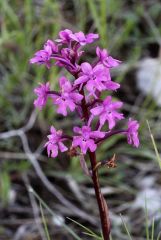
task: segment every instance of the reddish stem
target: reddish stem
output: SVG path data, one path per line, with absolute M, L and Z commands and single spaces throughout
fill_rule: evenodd
M 48 91 L 45 93 L 49 94 L 53 95 L 51 94 L 61 96 L 61 93 L 56 91 Z
M 105 140 L 114 135 L 120 134 L 123 133 L 121 134 L 126 134 L 127 132 L 127 130 L 123 130 L 125 129 L 121 130 L 116 130 L 105 133 L 107 134 L 102 138 L 97 140 L 96 143 L 97 144 Z
M 90 152 L 89 150 L 89 157 L 91 165 L 92 177 L 96 197 L 100 215 L 102 229 L 104 240 L 109 240 L 110 232 L 110 221 L 108 212 L 108 208 L 104 198 L 101 192 L 101 190 L 99 180 L 98 171 L 96 168 L 97 162 L 96 157 L 96 153 L 94 152 Z M 82 108 L 83 116 L 85 123 L 87 123 L 89 118 L 89 114 L 88 109 L 85 98 L 83 88 L 80 92 L 84 97 L 82 100 Z
M 93 183 L 95 191 L 95 193 L 99 209 L 100 217 L 101 221 L 102 229 L 104 240 L 109 240 L 110 232 L 110 224 L 109 213 L 107 203 L 106 203 L 104 198 L 101 192 L 100 184 L 99 180 L 98 171 L 96 168 L 97 163 L 96 156 L 95 152 L 89 152 L 89 156 L 91 164 L 92 176 Z
M 68 135 L 64 135 L 66 134 L 62 135 L 62 137 L 61 138 L 65 140 L 73 140 L 73 137 Z

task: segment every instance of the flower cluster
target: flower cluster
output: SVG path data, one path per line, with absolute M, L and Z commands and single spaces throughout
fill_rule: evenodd
M 70 30 L 66 29 L 59 32 L 59 38 L 54 41 L 48 40 L 44 45 L 43 50 L 38 51 L 30 61 L 31 64 L 44 64 L 48 69 L 55 65 L 65 68 L 71 75 L 71 79 L 70 80 L 63 76 L 59 79 L 59 91 L 51 90 L 48 82 L 44 84 L 40 84 L 34 91 L 38 98 L 34 102 L 35 107 L 37 107 L 41 110 L 45 105 L 49 97 L 51 99 L 53 104 L 56 108 L 57 113 L 66 116 L 70 112 L 76 112 L 81 119 L 82 127 L 74 126 L 73 131 L 73 136 L 64 135 L 61 129 L 57 131 L 52 125 L 47 143 L 45 145 L 47 148 L 48 156 L 55 157 L 58 155 L 58 149 L 62 152 L 67 151 L 68 147 L 64 145 L 63 141 L 70 141 L 72 150 L 74 148 L 78 154 L 82 154 L 84 155 L 88 152 L 95 152 L 98 146 L 98 143 L 105 140 L 109 137 L 115 134 L 121 134 L 126 135 L 128 144 L 138 147 L 139 145 L 138 131 L 139 125 L 136 120 L 129 119 L 127 129 L 119 130 L 114 129 L 118 121 L 124 119 L 124 115 L 119 111 L 123 104 L 121 101 L 112 101 L 112 97 L 109 95 L 111 91 L 115 91 L 121 86 L 117 83 L 111 80 L 110 69 L 118 66 L 121 62 L 109 55 L 106 49 L 101 49 L 96 46 L 96 52 L 97 60 L 93 63 L 84 62 L 80 64 L 81 57 L 84 53 L 82 49 L 85 45 L 90 44 L 99 38 L 98 34 L 90 33 L 86 35 L 82 32 L 74 33 Z M 104 99 L 102 99 L 102 92 L 107 92 L 108 96 Z

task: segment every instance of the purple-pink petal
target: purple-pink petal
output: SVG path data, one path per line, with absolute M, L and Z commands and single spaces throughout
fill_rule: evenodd
M 76 92 L 72 92 L 71 95 L 72 98 L 75 102 L 80 103 L 83 98 L 83 95 L 80 94 Z
M 92 71 L 92 67 L 89 63 L 85 62 L 81 64 L 81 68 L 83 73 L 89 75 Z
M 90 137 L 95 138 L 93 139 L 103 138 L 105 136 L 105 132 L 97 131 L 93 131 L 90 133 Z
M 109 55 L 106 49 L 102 49 L 102 51 L 98 46 L 96 49 L 96 53 L 100 61 L 105 67 L 109 68 L 118 67 L 116 66 L 120 65 L 121 61 L 118 60 L 113 58 L 113 57 Z
M 64 152 L 68 150 L 68 149 L 62 142 L 58 142 L 58 145 L 61 152 Z
M 83 46 L 87 44 L 89 44 L 95 41 L 95 39 L 98 39 L 99 35 L 97 34 L 90 33 L 86 35 L 82 32 L 81 31 L 73 34 L 70 34 L 70 38 L 74 41 L 78 42 L 79 44 Z
M 97 146 L 94 140 L 101 138 L 105 136 L 105 134 L 104 132 L 96 131 L 92 131 L 90 127 L 88 126 L 83 126 L 82 128 L 76 127 L 74 127 L 73 131 L 77 134 L 79 134 L 79 136 L 74 136 L 72 146 L 75 147 L 79 146 L 83 154 L 87 154 L 86 153 L 88 149 L 92 152 L 96 150 Z
M 53 52 L 54 53 L 57 53 L 58 51 L 58 47 L 52 40 L 48 40 L 44 45 L 44 49 L 42 50 L 37 51 L 34 55 L 34 57 L 30 59 L 30 63 L 32 64 L 36 64 L 41 65 L 39 64 L 44 64 L 48 67 L 46 68 L 50 68 L 50 61 L 52 57 Z
M 47 40 L 47 41 L 44 45 L 44 49 L 49 55 L 50 57 L 52 53 L 57 53 L 58 51 L 58 46 L 51 40 Z
M 54 103 L 58 105 L 57 112 L 58 113 L 64 115 L 62 116 L 67 116 L 67 108 L 63 101 L 61 101 L 61 100 Z
M 74 127 L 73 130 L 76 134 L 77 133 L 81 134 L 82 133 L 82 129 L 79 127 Z
M 94 152 L 96 150 L 97 146 L 94 141 L 93 139 L 89 139 L 86 145 L 87 149 L 89 148 L 91 152 Z M 86 153 L 86 152 L 85 151 L 85 153 Z
M 118 60 L 113 58 L 114 57 L 108 56 L 108 59 L 107 59 L 103 62 L 106 67 L 111 68 L 116 67 L 120 65 L 121 61 Z
M 108 81 L 104 83 L 105 86 L 107 90 L 118 90 L 116 89 L 120 88 L 120 84 L 112 81 Z
M 47 149 L 48 156 L 50 156 L 54 158 L 58 155 L 58 150 L 61 150 L 59 151 L 64 152 L 68 150 L 68 149 L 63 143 L 63 141 L 66 139 L 62 139 L 62 131 L 60 130 L 56 131 L 56 129 L 52 126 L 51 125 L 50 131 L 50 135 L 48 135 L 48 140 L 45 145 L 45 146 Z
M 72 31 L 68 29 L 67 29 L 60 31 L 59 34 L 60 39 L 56 39 L 56 42 L 65 43 L 69 43 L 71 41 L 71 37 L 70 36 L 72 33 Z
M 57 158 L 58 152 L 58 146 L 56 145 L 52 145 L 50 152 L 51 150 L 51 157 L 55 158 L 56 156 Z
M 97 34 L 90 33 L 86 35 L 86 38 L 88 43 L 92 43 L 94 40 L 99 38 L 99 35 Z
M 88 81 L 88 77 L 83 75 L 84 76 L 81 76 L 75 80 L 74 85 L 74 86 L 84 83 Z
M 99 115 L 103 110 L 103 106 L 99 105 L 101 106 L 98 106 L 94 108 L 93 108 L 89 111 L 95 116 Z
M 55 95 L 51 96 L 55 105 L 58 105 L 57 113 L 59 113 L 63 115 L 63 116 L 67 116 L 67 109 L 69 109 L 73 112 L 75 109 L 77 104 L 79 104 L 83 98 L 83 96 L 79 93 L 78 93 L 76 89 L 73 88 L 72 84 L 70 83 L 66 77 L 61 77 L 59 80 L 59 84 L 61 89 L 59 97 Z
M 48 91 L 50 91 L 50 87 L 49 83 L 44 83 L 46 84 L 40 84 L 40 86 L 38 86 L 38 87 L 34 89 L 34 93 L 37 95 L 37 99 L 34 102 L 35 107 L 39 108 L 41 110 L 46 104 L 48 96 Z
M 133 146 L 138 147 L 140 143 L 139 140 L 138 134 L 139 124 L 136 120 L 132 120 L 131 117 L 128 122 L 128 129 L 126 135 L 127 133 L 127 138 L 128 144 L 132 144 Z
M 99 129 L 103 126 L 106 121 L 107 121 L 109 125 L 109 129 L 111 129 L 116 125 L 116 121 L 124 118 L 122 113 L 117 112 L 117 108 L 118 109 L 122 107 L 122 102 L 112 102 L 112 100 L 111 96 L 109 96 L 100 104 L 101 105 L 91 109 L 90 111 L 93 116 L 98 116 L 100 124 Z

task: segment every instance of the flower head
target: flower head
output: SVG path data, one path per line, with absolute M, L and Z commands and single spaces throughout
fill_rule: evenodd
M 98 46 L 96 49 L 96 53 L 99 58 L 100 61 L 105 67 L 110 68 L 116 67 L 122 62 L 118 60 L 113 58 L 113 57 L 109 55 L 106 49 L 102 49 L 102 51 Z
M 138 131 L 139 127 L 139 123 L 135 120 L 133 120 L 130 118 L 128 122 L 128 129 L 126 135 L 127 133 L 127 138 L 128 144 L 131 144 L 135 146 L 136 147 L 140 146 L 139 145 Z
M 63 115 L 63 116 L 67 116 L 67 108 L 68 108 L 73 112 L 75 110 L 76 106 L 76 104 L 79 104 L 83 98 L 83 96 L 74 90 L 71 84 L 65 77 L 61 77 L 59 81 L 60 89 L 61 87 L 61 92 L 60 96 L 56 95 L 54 95 L 52 96 L 54 105 L 55 104 L 58 105 L 57 113 L 59 113 Z
M 44 49 L 36 52 L 34 55 L 34 57 L 30 59 L 30 63 L 33 64 L 37 64 L 39 65 L 44 64 L 48 67 L 46 68 L 50 68 L 50 61 L 52 54 L 57 52 L 58 51 L 58 47 L 56 45 L 52 40 L 48 40 L 44 45 Z
M 96 107 L 91 109 L 90 112 L 92 113 L 93 117 L 95 116 L 99 116 L 99 120 L 100 124 L 99 129 L 103 126 L 106 121 L 107 121 L 109 125 L 109 129 L 111 130 L 116 124 L 116 120 L 120 120 L 124 118 L 122 113 L 117 112 L 118 109 L 122 107 L 123 103 L 118 101 L 116 102 L 112 102 L 112 100 L 111 96 L 108 96 L 102 103 L 102 104 Z
M 86 35 L 82 32 L 80 30 L 80 32 L 72 34 L 70 34 L 70 38 L 75 41 L 77 42 L 82 46 L 87 45 L 85 44 L 89 44 L 93 42 L 94 42 L 94 40 L 99 38 L 99 35 L 97 34 L 90 33 Z
M 88 149 L 92 152 L 94 152 L 96 150 L 97 146 L 94 140 L 101 138 L 105 136 L 105 134 L 104 132 L 96 131 L 92 131 L 90 127 L 88 126 L 83 126 L 82 128 L 76 127 L 74 127 L 73 131 L 78 134 L 79 134 L 79 136 L 75 136 L 73 137 L 73 141 L 72 146 L 75 147 L 79 146 L 83 154 L 87 154 L 86 153 Z
M 40 86 L 34 89 L 34 93 L 38 96 L 36 100 L 34 100 L 34 103 L 35 107 L 39 108 L 41 110 L 46 104 L 48 96 L 48 91 L 50 91 L 50 86 L 49 82 L 48 82 L 44 84 L 40 84 Z
M 68 150 L 68 148 L 62 143 L 65 139 L 62 138 L 62 131 L 60 130 L 56 131 L 56 129 L 52 126 L 51 125 L 50 132 L 52 134 L 48 135 L 48 140 L 46 144 L 45 143 L 45 147 L 47 147 L 48 158 L 50 156 L 54 158 L 58 155 L 58 150 L 61 150 L 59 151 L 64 152 Z
M 42 109 L 46 104 L 48 97 L 52 98 L 53 104 L 57 107 L 56 112 L 66 117 L 69 110 L 72 112 L 76 111 L 82 122 L 82 127 L 73 127 L 74 136 L 63 135 L 61 130 L 58 131 L 52 126 L 50 130 L 50 135 L 48 135 L 48 140 L 45 145 L 47 148 L 48 156 L 57 157 L 59 149 L 62 152 L 67 151 L 67 147 L 63 143 L 66 139 L 72 141 L 72 147 L 77 155 L 76 147 L 80 147 L 81 155 L 90 152 L 94 152 L 97 148 L 97 144 L 102 141 L 115 134 L 123 134 L 127 136 L 128 143 L 138 147 L 139 145 L 138 131 L 139 125 L 137 121 L 130 119 L 128 120 L 128 130 L 112 130 L 118 121 L 124 118 L 123 114 L 119 111 L 123 104 L 122 102 L 118 101 L 113 102 L 111 96 L 104 97 L 103 91 L 112 90 L 117 90 L 121 85 L 111 80 L 110 70 L 120 64 L 121 62 L 109 55 L 108 51 L 106 49 L 96 48 L 96 53 L 98 58 L 97 62 L 90 63 L 86 62 L 80 63 L 80 58 L 84 52 L 81 47 L 91 43 L 93 43 L 100 35 L 92 33 L 86 34 L 80 31 L 75 33 L 68 29 L 66 29 L 59 32 L 59 37 L 56 41 L 49 40 L 45 43 L 43 49 L 35 53 L 34 57 L 30 59 L 30 63 L 43 64 L 49 68 L 55 65 L 65 68 L 71 75 L 74 80 L 70 81 L 65 77 L 63 75 L 59 80 L 59 91 L 50 91 L 50 87 L 49 83 L 41 84 L 33 90 L 37 96 L 37 98 L 34 102 L 35 107 Z M 91 123 L 96 116 L 98 120 L 95 126 L 95 131 L 92 130 Z M 100 131 L 105 124 L 107 124 L 109 131 L 106 133 Z M 54 64 L 50 61 L 54 59 Z

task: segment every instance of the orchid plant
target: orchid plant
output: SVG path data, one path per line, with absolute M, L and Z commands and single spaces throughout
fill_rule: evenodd
M 44 65 L 49 69 L 55 65 L 65 69 L 72 75 L 70 80 L 63 76 L 59 79 L 59 91 L 52 90 L 49 82 L 40 84 L 34 91 L 38 98 L 34 101 L 34 105 L 41 110 L 46 104 L 49 97 L 54 105 L 57 113 L 66 117 L 70 112 L 76 112 L 81 121 L 81 126 L 73 126 L 73 132 L 72 136 L 64 134 L 62 130 L 56 130 L 52 125 L 50 129 L 50 135 L 48 135 L 48 140 L 45 145 L 47 149 L 48 156 L 54 158 L 58 156 L 58 152 L 70 152 L 71 156 L 73 154 L 80 157 L 84 172 L 92 179 L 99 210 L 104 240 L 109 240 L 111 226 L 107 204 L 102 194 L 99 181 L 98 169 L 102 164 L 111 167 L 115 166 L 114 157 L 110 160 L 105 162 L 98 161 L 96 157 L 96 151 L 101 143 L 116 134 L 121 134 L 127 137 L 127 142 L 135 147 L 139 147 L 138 129 L 140 124 L 135 120 L 129 118 L 126 129 L 115 129 L 117 122 L 125 118 L 124 117 L 123 113 L 120 113 L 120 108 L 122 107 L 123 103 L 119 101 L 112 101 L 112 97 L 110 95 L 111 91 L 115 91 L 120 88 L 121 85 L 111 80 L 110 69 L 118 66 L 121 62 L 109 55 L 106 49 L 102 49 L 96 46 L 96 53 L 97 59 L 91 64 L 87 62 L 80 63 L 81 56 L 85 53 L 82 49 L 85 46 L 92 43 L 99 38 L 98 34 L 90 33 L 86 35 L 82 32 L 74 33 L 70 30 L 66 29 L 59 32 L 59 38 L 54 41 L 48 40 L 44 45 L 43 49 L 35 53 L 34 57 L 29 60 L 31 64 Z M 86 156 L 89 156 L 91 166 L 89 171 L 86 164 L 86 163 Z M 102 92 L 107 92 L 108 94 L 103 100 L 102 96 Z

